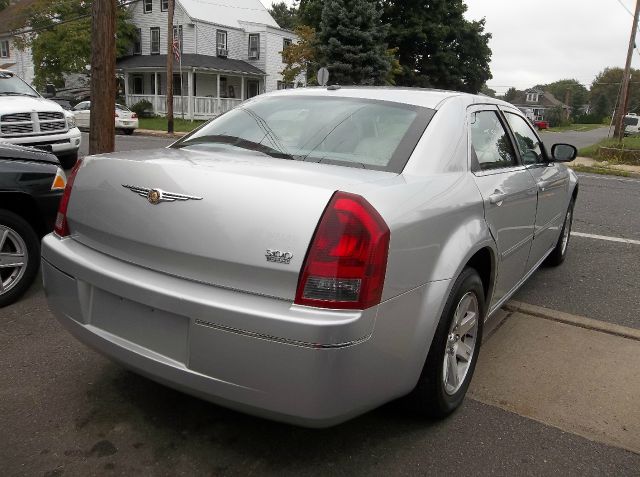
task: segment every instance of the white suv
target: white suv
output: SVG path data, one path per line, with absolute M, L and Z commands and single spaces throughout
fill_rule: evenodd
M 75 119 L 72 113 L 64 111 L 60 105 L 44 98 L 12 72 L 0 69 L 0 142 L 30 146 L 51 152 L 57 156 L 64 168 L 72 167 L 76 162 L 81 141 L 81 134 L 76 125 Z

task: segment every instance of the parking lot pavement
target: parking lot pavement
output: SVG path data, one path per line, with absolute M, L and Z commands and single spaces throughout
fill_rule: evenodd
M 76 342 L 48 313 L 40 284 L 35 284 L 26 299 L 0 312 L 0 459 L 3 476 L 173 475 L 440 475 L 454 473 L 472 475 L 636 475 L 640 464 L 639 454 L 590 440 L 502 409 L 470 399 L 449 420 L 433 423 L 406 414 L 396 402 L 337 427 L 324 430 L 308 430 L 275 423 L 233 412 L 182 394 L 129 372 Z M 517 380 L 537 376 L 535 369 L 521 370 L 521 361 L 511 360 L 516 342 L 500 356 L 512 316 L 486 344 L 476 386 L 488 383 L 483 374 L 501 375 L 508 381 L 490 395 L 501 407 L 516 401 Z M 558 383 L 559 395 L 566 385 L 582 386 L 581 382 Z M 540 380 L 550 376 L 551 370 L 541 370 Z M 593 379 L 586 391 L 598 391 Z M 528 344 L 527 349 L 535 349 L 537 341 Z M 503 392 L 506 404 L 499 402 Z M 523 405 L 517 412 L 526 413 Z

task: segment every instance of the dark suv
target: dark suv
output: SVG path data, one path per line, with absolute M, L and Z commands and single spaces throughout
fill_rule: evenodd
M 52 154 L 31 148 L 0 143 L 0 308 L 15 301 L 23 294 L 33 281 L 38 271 L 40 260 L 40 239 L 53 229 L 59 202 L 66 185 L 66 178 L 57 158 Z

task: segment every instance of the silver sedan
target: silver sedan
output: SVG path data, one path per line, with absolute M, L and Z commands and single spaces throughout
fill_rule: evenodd
M 87 157 L 75 167 L 60 205 L 55 232 L 43 239 L 42 260 L 45 287 L 52 311 L 74 336 L 121 364 L 162 383 L 225 406 L 274 419 L 315 427 L 333 425 L 407 394 L 406 402 L 419 414 L 444 418 L 460 405 L 471 381 L 481 344 L 483 324 L 543 262 L 559 265 L 567 252 L 578 185 L 576 175 L 561 164 L 575 158 L 575 147 L 558 143 L 548 151 L 521 112 L 506 102 L 462 93 L 414 89 L 329 87 L 297 89 L 262 95 L 213 120 L 166 149 Z

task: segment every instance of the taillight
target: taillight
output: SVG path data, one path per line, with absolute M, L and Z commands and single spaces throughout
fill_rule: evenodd
M 137 119 L 138 117 L 136 113 L 132 113 L 131 116 L 132 119 Z
M 66 215 L 72 189 L 77 172 L 81 165 L 83 159 L 78 159 L 70 173 L 64 192 L 59 204 L 59 207 L 54 227 L 54 233 L 61 237 L 67 237 L 70 233 L 68 226 Z
M 344 309 L 365 309 L 380 303 L 386 270 L 390 236 L 390 230 L 378 212 L 361 196 L 338 191 L 333 196 L 324 212 L 313 238 L 302 268 L 295 299 L 296 304 L 325 308 Z

